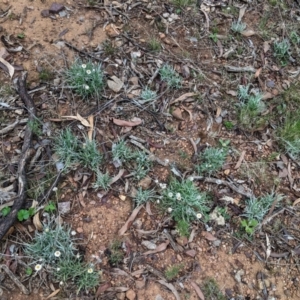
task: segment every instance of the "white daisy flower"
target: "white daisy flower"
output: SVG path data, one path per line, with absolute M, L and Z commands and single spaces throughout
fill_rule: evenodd
M 155 203 L 160 204 L 160 200 L 159 199 L 155 201 L 157 202 Z
M 92 69 L 92 72 L 95 72 L 95 69 Z
M 88 70 L 86 72 L 88 75 L 92 73 L 90 72 L 92 71 Z
M 84 70 L 86 68 L 86 64 L 82 64 L 81 66 Z
M 72 230 L 71 233 L 72 236 L 75 236 L 77 234 L 75 230 Z
M 172 198 L 173 197 L 173 193 L 171 192 L 169 192 L 168 195 L 169 198 Z
M 164 183 L 160 183 L 159 185 L 161 189 L 166 189 L 167 185 Z
M 90 268 L 86 271 L 90 274 L 93 273 L 93 269 L 91 268 Z
M 78 253 L 77 252 L 76 258 L 79 259 L 80 258 L 80 254 Z
M 55 251 L 54 256 L 56 257 L 60 257 L 61 256 L 61 252 L 59 251 Z
M 53 192 L 55 192 L 59 189 L 56 187 L 55 187 L 53 188 Z
M 194 177 L 192 176 L 191 175 L 188 179 L 188 180 L 193 181 L 194 181 Z
M 42 265 L 41 264 L 37 264 L 36 266 L 35 264 L 35 271 L 40 271 L 42 269 Z
M 45 232 L 49 232 L 49 228 L 45 228 Z
M 176 198 L 179 202 L 182 198 L 181 197 L 181 194 L 180 193 L 176 193 Z
M 171 213 L 173 209 L 170 207 L 167 209 L 168 213 Z
M 58 273 L 60 270 L 60 268 L 55 269 L 57 270 Z
M 87 90 L 89 90 L 90 87 L 88 85 L 84 85 L 84 89 Z
M 201 219 L 202 218 L 202 214 L 201 213 L 197 213 L 196 215 L 197 219 Z

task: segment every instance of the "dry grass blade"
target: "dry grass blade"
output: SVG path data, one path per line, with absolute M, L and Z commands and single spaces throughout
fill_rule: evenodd
M 140 207 L 135 208 L 130 216 L 126 222 L 119 231 L 118 234 L 121 236 L 125 234 L 128 229 L 129 229 L 139 212 L 143 206 L 143 205 L 138 206 Z

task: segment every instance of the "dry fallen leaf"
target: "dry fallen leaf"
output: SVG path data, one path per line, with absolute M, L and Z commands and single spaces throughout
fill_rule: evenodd
M 88 120 L 90 127 L 88 131 L 88 137 L 89 141 L 92 141 L 93 137 L 94 125 L 94 116 L 92 115 L 88 117 Z
M 39 212 L 35 214 L 33 218 L 33 223 L 35 227 L 38 231 L 42 231 L 43 230 L 43 226 L 40 220 L 39 213 Z
M 77 112 L 76 116 L 62 116 L 62 118 L 77 120 L 81 122 L 81 124 L 87 127 L 91 127 L 90 123 L 79 114 Z
M 8 71 L 8 72 L 11 78 L 12 78 L 14 74 L 14 69 L 15 71 L 14 67 L 1 57 L 0 58 L 0 62 L 8 69 L 6 70 L 5 71 L 9 70 Z
M 205 300 L 204 294 L 203 293 L 199 287 L 195 282 L 191 281 L 190 282 L 191 286 L 193 287 L 198 296 L 201 300 Z
M 189 98 L 194 96 L 198 94 L 191 92 L 188 93 L 186 93 L 175 99 L 170 102 L 170 104 L 174 104 L 175 103 L 184 101 Z
M 175 108 L 177 109 L 173 110 L 171 114 L 172 114 L 172 116 L 179 120 L 183 121 L 184 120 L 182 116 L 182 112 L 180 108 Z
M 208 240 L 209 241 L 214 241 L 218 239 L 209 232 L 205 231 L 203 233 L 202 231 L 202 236 Z
M 143 206 L 144 205 L 141 205 L 139 206 L 133 210 L 130 216 L 126 222 L 119 231 L 118 234 L 121 236 L 125 234 L 125 233 L 130 227 L 138 214 L 140 210 Z
M 60 289 L 58 289 L 56 290 L 50 294 L 50 295 L 45 298 L 46 299 L 44 300 L 49 299 L 57 295 L 60 291 Z
M 299 198 L 295 200 L 293 204 L 293 206 L 298 205 L 296 204 L 300 203 L 300 198 Z
M 263 49 L 264 53 L 268 52 L 270 48 L 270 45 L 268 41 L 265 41 L 263 44 Z
M 108 80 L 107 83 L 108 87 L 116 93 L 120 91 L 124 84 L 119 78 L 115 76 L 111 76 L 111 80 Z
M 131 120 L 133 121 L 127 121 L 114 118 L 113 119 L 113 123 L 119 126 L 131 127 L 140 125 L 142 122 L 143 121 L 139 118 L 136 118 L 136 117 Z
M 116 37 L 120 35 L 119 27 L 117 27 L 113 24 L 110 24 L 105 27 L 106 34 L 110 37 Z

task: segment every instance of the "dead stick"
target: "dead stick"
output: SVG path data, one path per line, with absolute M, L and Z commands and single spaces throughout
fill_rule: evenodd
M 0 225 L 0 240 L 2 239 L 11 226 L 12 226 L 16 219 L 18 211 L 22 208 L 26 198 L 26 190 L 25 192 L 26 184 L 26 174 L 25 169 L 30 153 L 30 149 L 32 138 L 32 132 L 28 124 L 34 121 L 36 117 L 36 110 L 33 102 L 31 98 L 28 94 L 26 88 L 26 82 L 27 72 L 23 72 L 21 76 L 17 80 L 17 84 L 18 92 L 20 96 L 26 107 L 29 114 L 28 122 L 25 129 L 24 141 L 23 143 L 22 150 L 18 166 L 18 170 L 17 174 L 18 180 L 18 193 L 17 198 L 14 202 L 11 212 L 5 218 L 1 220 Z

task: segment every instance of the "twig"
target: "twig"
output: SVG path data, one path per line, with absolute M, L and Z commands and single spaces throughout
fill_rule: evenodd
M 225 68 L 227 72 L 239 73 L 240 72 L 250 72 L 254 73 L 257 71 L 251 66 L 242 67 L 238 67 L 227 65 L 225 65 L 224 68 Z
M 234 191 L 248 198 L 254 197 L 253 196 L 253 194 L 245 191 L 244 188 L 239 187 L 230 182 L 224 180 L 207 177 L 208 178 L 201 176 L 194 176 L 196 177 L 192 177 L 196 180 L 204 180 L 204 182 L 213 183 L 217 184 L 218 185 L 223 185 L 227 186 L 233 190 Z
M 4 270 L 15 284 L 16 284 L 25 295 L 29 295 L 30 293 L 29 291 L 18 279 L 9 269 L 7 266 L 2 264 L 1 266 L 0 264 L 0 269 Z
M 30 154 L 30 149 L 32 138 L 32 132 L 30 128 L 29 123 L 34 121 L 36 117 L 36 110 L 33 102 L 31 98 L 28 94 L 26 88 L 26 82 L 27 72 L 23 72 L 21 76 L 17 80 L 18 92 L 20 96 L 26 107 L 29 114 L 28 122 L 25 129 L 24 140 L 21 155 L 19 160 L 17 176 L 18 178 L 18 194 L 11 211 L 9 215 L 2 219 L 0 223 L 0 240 L 2 239 L 11 226 L 12 226 L 16 219 L 18 211 L 22 208 L 26 198 L 26 192 L 25 190 L 27 181 L 26 176 L 25 168 L 29 158 Z
M 91 57 L 91 58 L 96 60 L 98 61 L 102 61 L 102 59 L 91 54 L 89 52 L 83 51 L 79 49 L 71 44 L 64 40 L 65 45 L 79 53 L 86 56 Z

